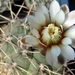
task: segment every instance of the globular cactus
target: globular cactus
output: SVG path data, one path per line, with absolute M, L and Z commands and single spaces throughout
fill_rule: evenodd
M 58 73 L 57 72 L 53 72 L 52 70 L 56 71 L 56 70 L 58 71 L 55 66 L 54 68 L 53 66 L 53 68 L 49 65 L 48 64 L 45 59 L 45 57 L 37 50 L 39 49 L 33 48 L 33 46 L 31 44 L 25 43 L 25 39 L 28 35 L 29 33 L 30 35 L 30 27 L 26 21 L 27 20 L 26 17 L 22 19 L 16 18 L 17 19 L 13 19 L 11 20 L 10 18 L 8 25 L 4 25 L 1 27 L 0 28 L 0 50 L 2 53 L 5 63 L 5 64 L 7 67 L 8 68 L 11 70 L 9 71 L 13 73 L 13 75 L 52 75 L 50 74 L 55 75 L 62 75 L 60 74 L 59 74 L 62 70 Z M 41 3 L 47 5 L 45 6 L 49 7 L 47 3 L 49 3 L 47 2 L 51 0 L 25 0 L 25 2 L 30 9 L 31 7 L 31 5 L 34 4 L 34 1 L 37 5 L 37 3 Z M 58 64 L 57 67 L 61 67 Z M 7 73 L 7 75 L 11 75 L 9 74 Z M 34 10 L 33 8 L 32 10 Z M 30 13 L 30 10 L 29 11 Z
M 31 45 L 25 45 L 23 41 L 24 41 L 23 39 L 25 36 L 26 35 L 25 30 L 26 30 L 28 34 L 29 30 L 30 29 L 25 29 L 28 27 L 23 24 L 25 23 L 22 23 L 18 20 L 14 20 L 12 21 L 9 23 L 7 23 L 9 24 L 3 27 L 5 28 L 4 31 L 1 27 L 1 33 L 2 31 L 4 35 L 3 36 L 1 39 L 2 39 L 1 41 L 1 45 L 0 49 L 3 55 L 3 57 L 5 61 L 5 63 L 9 64 L 7 66 L 10 70 L 11 68 L 11 72 L 15 75 L 41 75 L 40 65 L 43 64 L 47 64 L 46 60 L 45 62 L 45 57 L 40 54 L 36 49 L 35 51 Z M 45 71 L 45 75 L 47 75 L 46 73 Z M 33 49 L 34 51 L 34 52 L 32 51 Z

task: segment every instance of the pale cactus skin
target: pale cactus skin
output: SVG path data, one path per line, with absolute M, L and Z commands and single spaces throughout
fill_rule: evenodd
M 26 53 L 26 50 L 20 47 L 20 43 L 19 45 L 18 42 L 20 39 L 21 36 L 21 40 L 24 35 L 25 37 L 25 29 L 22 25 L 22 23 L 18 20 L 14 20 L 14 22 L 8 24 L 8 25 L 5 30 L 6 37 L 4 34 L 3 39 L 6 39 L 4 40 L 3 40 L 1 44 L 2 44 L 1 49 L 5 62 L 5 63 L 9 64 L 6 66 L 10 69 L 12 69 L 12 73 L 15 75 L 31 75 L 32 72 L 33 74 L 34 75 L 41 75 L 40 68 L 40 64 L 47 64 L 46 60 L 45 62 L 45 57 L 43 56 L 39 53 Z M 45 75 L 47 75 L 46 71 L 44 74 Z M 36 49 L 35 52 L 38 52 Z M 27 32 L 29 31 L 28 29 Z M 12 25 L 12 29 L 11 27 Z M 29 51 L 28 49 L 27 51 Z M 31 52 L 33 52 L 32 50 Z M 36 73 L 33 73 L 34 72 Z
M 30 8 L 32 4 L 33 5 L 37 5 L 39 3 L 44 4 L 48 9 L 50 5 L 50 2 L 53 0 L 24 0 L 26 5 L 28 5 L 26 6 Z

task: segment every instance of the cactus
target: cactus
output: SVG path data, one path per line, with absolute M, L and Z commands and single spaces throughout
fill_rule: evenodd
M 53 0 L 24 0 L 26 5 L 27 5 L 30 9 L 31 5 L 35 5 L 39 3 L 43 4 L 47 6 L 49 9 L 50 2 Z
M 13 3 L 15 1 L 11 0 L 12 1 L 6 0 L 0 0 L 0 13 L 5 12 L 3 11 L 9 10 L 7 6 L 9 6 L 9 2 Z
M 49 70 L 50 68 L 52 71 L 52 67 L 48 65 L 46 61 L 44 56 L 40 54 L 40 53 L 37 49 L 33 48 L 33 46 L 29 44 L 24 44 L 24 42 L 25 36 L 29 34 L 30 30 L 30 28 L 28 24 L 27 25 L 27 21 L 25 24 L 26 18 L 21 19 L 15 18 L 17 19 L 12 19 L 12 20 L 2 16 L 1 14 L 0 16 L 2 17 L 9 21 L 7 25 L 4 25 L 0 27 L 0 42 L 1 40 L 0 45 L 0 51 L 1 51 L 5 62 L 4 65 L 7 66 L 7 67 L 13 75 L 47 75 L 51 74 Z M 10 11 L 12 11 L 11 9 Z
M 14 21 L 10 20 L 12 21 L 3 27 L 4 29 L 1 28 L 1 32 L 6 35 L 2 35 L 4 36 L 0 38 L 3 40 L 1 42 L 1 48 L 0 48 L 4 58 L 6 64 L 7 63 L 8 64 L 7 67 L 13 70 L 10 71 L 15 75 L 31 75 L 32 72 L 32 75 L 41 75 L 40 67 L 41 63 L 46 64 L 47 64 L 45 60 L 44 56 L 42 56 L 36 49 L 33 53 L 33 51 L 25 50 L 26 48 L 25 47 L 23 48 L 20 47 L 21 44 L 16 44 L 20 41 L 22 40 L 20 39 L 24 39 L 23 38 L 26 34 L 25 35 L 25 30 L 26 30 L 28 35 L 29 28 L 28 30 L 26 29 L 25 29 L 23 25 L 25 23 L 22 23 L 18 20 L 12 20 Z M 44 74 L 47 75 L 47 73 Z M 32 47 L 31 45 L 30 47 Z
M 25 36 L 26 38 L 29 33 L 30 35 L 30 28 L 27 22 L 27 21 L 26 17 L 22 19 L 19 18 L 13 19 L 12 20 L 4 17 L 1 15 L 0 16 L 6 19 L 7 21 L 8 19 L 8 24 L 6 25 L 0 26 L 0 50 L 4 59 L 5 62 L 4 63 L 0 63 L 0 64 L 4 64 L 10 71 L 13 75 L 61 75 L 63 73 L 61 71 L 62 67 L 59 71 L 57 68 L 58 67 L 60 67 L 60 65 L 55 66 L 57 67 L 52 67 L 49 65 L 48 64 L 46 61 L 44 56 L 40 54 L 40 53 L 37 49 L 33 48 L 33 46 L 29 44 L 25 44 L 25 40 L 24 42 Z M 26 5 L 30 8 L 31 8 L 30 6 L 35 2 L 36 4 L 39 3 L 45 4 L 48 8 L 49 7 L 48 2 L 48 1 L 52 1 L 50 0 L 25 0 Z M 53 72 L 53 71 L 57 71 L 57 72 Z M 7 73 L 7 75 L 11 75 L 9 74 Z M 11 12 L 13 11 L 11 10 L 10 10 Z M 58 71 L 59 73 L 57 73 Z M 61 74 L 59 74 L 60 72 Z M 13 13 L 12 14 L 13 16 Z

